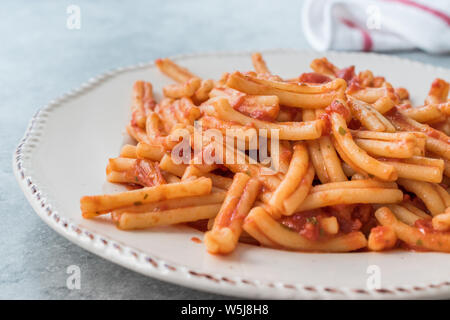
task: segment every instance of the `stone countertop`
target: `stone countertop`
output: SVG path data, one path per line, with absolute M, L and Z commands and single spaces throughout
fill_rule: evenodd
M 57 234 L 38 218 L 20 190 L 12 173 L 11 162 L 12 154 L 23 134 L 31 117 L 40 107 L 95 75 L 116 67 L 154 60 L 155 58 L 187 53 L 245 50 L 259 50 L 275 48 L 309 48 L 301 30 L 301 1 L 292 0 L 272 1 L 240 0 L 146 1 L 57 1 L 42 0 L 38 2 L 4 0 L 0 5 L 0 140 L 2 144 L 0 151 L 0 209 L 2 216 L 0 239 L 0 299 L 221 299 L 226 297 L 189 289 L 146 277 L 109 262 L 84 250 Z M 433 56 L 420 52 L 395 53 L 408 58 L 450 68 L 450 56 Z M 67 269 L 71 264 L 81 267 L 81 290 L 69 290 L 66 285 Z M 79 6 L 81 13 L 81 28 L 73 31 L 67 28 L 67 7 L 72 4 Z

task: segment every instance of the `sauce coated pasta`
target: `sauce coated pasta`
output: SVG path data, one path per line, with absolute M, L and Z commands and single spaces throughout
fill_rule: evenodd
M 84 218 L 91 219 L 110 213 L 112 222 L 122 231 L 185 223 L 205 232 L 203 241 L 207 251 L 213 254 L 229 254 L 242 242 L 278 249 L 314 252 L 382 251 L 400 247 L 405 249 L 450 252 L 450 126 L 449 83 L 442 79 L 435 79 L 422 105 L 412 107 L 407 89 L 395 87 L 384 78 L 366 70 L 356 73 L 354 66 L 340 68 L 324 58 L 312 60 L 311 69 L 295 78 L 286 79 L 272 73 L 261 55 L 255 52 L 251 58 L 255 71 L 226 71 L 220 79 L 203 79 L 169 59 L 158 59 L 155 63 L 162 73 L 175 82 L 163 88 L 163 99 L 155 101 L 152 83 L 137 80 L 134 85 L 130 121 L 125 130 L 137 143 L 124 145 L 118 157 L 110 159 L 105 170 L 108 182 L 125 184 L 133 190 L 112 194 L 81 197 L 81 211 Z

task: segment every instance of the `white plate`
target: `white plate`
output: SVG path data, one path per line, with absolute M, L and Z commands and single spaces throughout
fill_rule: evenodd
M 124 128 L 129 118 L 132 84 L 139 79 L 151 81 L 156 92 L 160 93 L 162 87 L 170 82 L 150 63 L 112 71 L 90 80 L 82 86 L 45 106 L 33 117 L 24 138 L 14 154 L 14 170 L 19 183 L 29 201 L 39 216 L 53 229 L 71 241 L 92 252 L 113 262 L 149 276 L 181 285 L 222 294 L 256 298 L 414 298 L 422 297 L 450 298 L 450 255 L 435 253 L 418 253 L 397 251 L 384 253 L 314 254 L 280 251 L 241 244 L 231 256 L 217 257 L 206 253 L 203 245 L 190 241 L 193 236 L 202 237 L 201 233 L 186 227 L 173 227 L 131 232 L 118 231 L 108 220 L 82 220 L 79 208 L 80 196 L 104 193 L 120 188 L 105 182 L 105 168 L 108 158 L 117 156 L 126 136 Z M 423 100 L 433 79 L 439 77 L 450 80 L 450 71 L 394 57 L 373 54 L 351 53 L 327 53 L 326 57 L 339 66 L 356 65 L 357 70 L 372 69 L 376 75 L 383 75 L 396 86 L 405 86 L 417 103 Z M 174 59 L 202 77 L 219 78 L 223 71 L 251 70 L 250 53 L 227 53 L 185 56 Z M 308 70 L 310 61 L 324 54 L 311 52 L 278 50 L 263 53 L 272 72 L 287 77 L 294 77 Z M 366 286 L 372 271 L 373 265 L 381 278 L 381 289 L 371 289 Z

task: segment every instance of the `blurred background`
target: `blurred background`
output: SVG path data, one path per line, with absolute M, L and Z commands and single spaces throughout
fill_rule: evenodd
M 172 55 L 220 51 L 258 51 L 275 48 L 361 50 L 388 50 L 388 53 L 444 67 L 450 68 L 449 44 L 450 1 L 356 1 L 242 0 L 215 0 L 124 1 L 54 0 L 24 1 L 2 0 L 0 7 L 0 139 L 3 145 L 0 151 L 0 208 L 3 218 L 0 230 L 0 299 L 118 299 L 211 299 L 223 297 L 180 287 L 142 276 L 106 261 L 87 252 L 58 235 L 43 223 L 33 211 L 17 185 L 11 171 L 11 157 L 25 130 L 29 120 L 40 107 L 95 75 L 117 67 L 130 65 Z M 80 290 L 68 290 L 66 286 L 66 267 L 75 264 L 83 268 L 83 282 Z M 385 9 L 386 3 L 393 6 Z M 437 9 L 432 6 L 438 2 Z

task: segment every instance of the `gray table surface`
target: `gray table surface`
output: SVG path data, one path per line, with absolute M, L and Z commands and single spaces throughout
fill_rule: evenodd
M 124 66 L 176 54 L 228 50 L 258 50 L 274 48 L 310 48 L 302 33 L 300 19 L 302 1 L 290 0 L 277 1 L 233 0 L 208 1 L 204 0 L 178 1 L 86 1 L 79 0 L 63 1 L 3 1 L 0 5 L 0 138 L 2 145 L 0 152 L 0 299 L 221 299 L 226 297 L 189 289 L 149 278 L 123 268 L 87 252 L 60 236 L 39 219 L 21 192 L 12 173 L 11 162 L 12 154 L 23 134 L 29 120 L 39 107 L 95 75 L 115 67 Z M 450 68 L 450 56 L 431 56 L 421 52 L 396 53 L 412 59 Z M 66 27 L 67 7 L 72 3 L 81 8 L 81 30 L 70 30 Z M 69 290 L 66 285 L 68 265 L 78 265 L 81 269 L 81 290 Z

